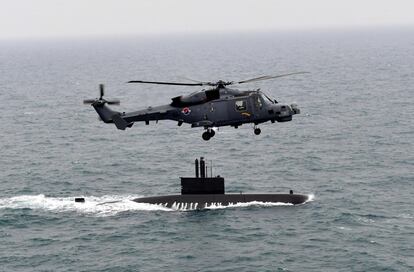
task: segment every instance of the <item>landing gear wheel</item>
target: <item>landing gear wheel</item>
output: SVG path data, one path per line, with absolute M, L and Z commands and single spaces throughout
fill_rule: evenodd
M 202 135 L 203 140 L 207 141 L 210 140 L 211 136 L 211 134 L 207 131 L 205 131 Z
M 255 128 L 254 131 L 255 136 L 256 135 L 260 135 L 261 131 L 261 129 L 259 128 Z
M 214 137 L 215 133 L 215 131 L 214 130 L 210 130 L 209 132 L 210 136 L 210 138 Z

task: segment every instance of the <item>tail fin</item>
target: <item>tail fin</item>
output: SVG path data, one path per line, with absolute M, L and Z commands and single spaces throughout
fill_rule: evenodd
M 111 105 L 119 105 L 120 101 L 117 99 L 108 100 L 103 98 L 104 94 L 104 85 L 100 83 L 100 97 L 95 99 L 89 99 L 83 100 L 84 104 L 89 104 L 93 106 L 96 111 L 103 122 L 108 123 L 114 123 L 118 129 L 125 130 L 127 127 L 131 127 L 133 123 L 128 123 L 121 117 L 121 113 L 116 111 L 111 110 L 106 104 Z
M 131 127 L 133 123 L 128 123 L 121 117 L 121 113 L 117 111 L 115 111 L 111 109 L 104 104 L 92 104 L 99 116 L 105 124 L 106 123 L 114 123 L 117 128 L 121 130 L 125 130 L 127 127 Z
M 112 116 L 112 119 L 118 129 L 123 130 L 127 129 L 125 128 L 127 127 L 131 127 L 132 125 L 131 123 L 131 125 L 126 122 L 119 114 L 116 114 Z
M 105 103 L 93 103 L 92 105 L 96 111 L 103 122 L 108 123 L 113 123 L 113 116 L 115 115 L 119 115 L 120 113 L 116 111 L 111 110 L 110 108 L 105 105 Z

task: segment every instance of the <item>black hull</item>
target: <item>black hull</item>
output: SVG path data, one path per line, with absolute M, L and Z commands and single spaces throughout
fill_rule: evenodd
M 239 203 L 259 202 L 268 203 L 283 203 L 296 205 L 305 203 L 310 198 L 306 195 L 296 194 L 187 194 L 183 195 L 174 195 L 150 197 L 139 198 L 132 200 L 139 203 L 146 203 L 160 205 L 170 208 L 193 209 L 202 209 L 211 206 L 217 205 L 226 206 Z

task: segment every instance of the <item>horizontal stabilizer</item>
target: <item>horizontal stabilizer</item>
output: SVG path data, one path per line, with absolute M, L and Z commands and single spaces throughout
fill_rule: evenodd
M 128 125 L 129 125 L 120 115 L 116 114 L 117 115 L 112 116 L 112 119 L 118 129 L 123 130 L 125 130 Z

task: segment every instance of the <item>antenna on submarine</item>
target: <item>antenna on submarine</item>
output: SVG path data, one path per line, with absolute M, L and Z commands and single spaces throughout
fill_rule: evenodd
M 208 178 L 208 171 L 209 173 L 208 169 L 209 171 L 208 163 L 206 163 L 205 168 L 205 177 Z
M 195 165 L 194 163 L 195 169 L 195 177 L 198 178 L 208 178 L 208 174 L 210 171 L 210 178 L 214 177 L 213 176 L 213 162 L 214 161 L 210 160 L 210 165 L 208 165 L 207 161 L 203 158 L 205 157 L 200 157 L 200 159 L 195 159 Z
M 199 178 L 199 163 L 198 159 L 195 159 L 195 177 L 198 178 Z
M 205 178 L 206 176 L 206 168 L 205 164 L 204 157 L 200 157 L 200 176 L 201 178 Z

